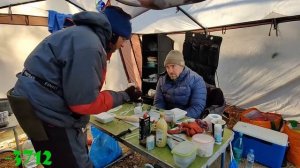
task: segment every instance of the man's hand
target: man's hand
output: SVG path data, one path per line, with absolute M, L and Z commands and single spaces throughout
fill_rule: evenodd
M 139 89 L 133 86 L 131 86 L 126 89 L 125 90 L 125 91 L 128 95 L 130 97 L 130 101 L 136 102 L 141 97 L 142 93 Z

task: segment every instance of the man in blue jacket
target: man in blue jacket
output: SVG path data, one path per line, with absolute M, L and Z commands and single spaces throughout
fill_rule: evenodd
M 205 83 L 202 77 L 192 70 L 185 65 L 184 59 L 182 53 L 176 50 L 171 50 L 168 54 L 165 59 L 164 64 L 167 73 L 159 78 L 156 89 L 156 93 L 154 99 L 154 106 L 164 109 L 169 110 L 175 108 L 179 108 L 183 110 L 187 111 L 187 116 L 195 119 L 200 118 L 201 113 L 203 112 L 206 104 L 206 100 L 207 92 Z
M 34 107 L 34 111 L 43 124 L 48 140 L 42 141 L 38 141 L 32 140 L 35 150 L 43 152 L 47 150 L 51 152 L 51 157 L 52 165 L 44 167 L 65 168 L 86 168 L 93 167 L 92 163 L 88 155 L 88 150 L 86 140 L 86 134 L 81 130 L 86 127 L 89 120 L 89 115 L 104 112 L 125 102 L 137 100 L 140 96 L 141 92 L 132 86 L 123 91 L 116 92 L 109 90 L 105 90 L 101 91 L 105 78 L 107 66 L 107 61 L 113 52 L 122 47 L 123 43 L 130 38 L 132 29 L 131 30 L 130 16 L 120 8 L 112 6 L 106 8 L 104 13 L 90 12 L 81 12 L 73 15 L 74 26 L 58 31 L 45 38 L 31 53 L 25 61 L 23 72 L 17 75 L 18 79 L 13 90 L 13 95 L 26 97 Z

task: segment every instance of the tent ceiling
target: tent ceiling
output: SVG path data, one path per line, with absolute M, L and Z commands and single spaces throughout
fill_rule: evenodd
M 300 1 L 290 0 L 239 0 L 207 0 L 202 2 L 194 4 L 181 6 L 182 8 L 200 23 L 207 28 L 233 24 L 237 23 L 253 21 L 260 20 L 264 18 L 274 12 L 286 16 L 292 16 L 300 14 Z M 162 10 L 150 10 L 140 15 L 132 20 L 133 26 L 133 31 L 136 33 L 150 33 L 169 32 L 173 32 L 191 30 L 200 29 L 200 27 L 181 12 L 177 12 L 177 8 L 175 7 Z
M 1 1 L 0 2 L 0 8 L 11 6 L 21 4 L 29 3 L 37 1 L 44 1 L 42 0 L 3 0 Z
M 218 27 L 240 23 L 256 21 L 268 18 L 270 19 L 284 16 L 293 16 L 300 15 L 300 1 L 292 0 L 215 0 L 207 0 L 200 2 L 181 6 L 181 8 L 194 18 L 206 28 Z M 141 7 L 134 7 L 125 5 L 115 0 L 110 0 L 111 4 L 119 6 L 129 13 L 133 16 L 132 23 L 134 33 L 142 34 L 155 33 L 166 33 L 201 29 L 201 27 L 194 22 L 175 7 L 159 10 L 148 9 Z M 72 14 L 82 10 L 80 10 L 66 1 L 65 5 L 68 5 L 68 11 L 63 10 L 67 7 L 55 5 L 55 0 L 48 0 L 12 7 L 12 14 L 24 14 L 38 16 L 47 16 L 47 9 L 55 10 L 61 13 L 65 13 L 68 12 Z M 91 10 L 95 11 L 95 0 L 68 0 L 86 10 Z M 2 0 L 0 3 L 0 8 L 5 5 L 26 2 L 30 0 Z M 8 13 L 8 9 L 1 9 L 0 13 Z M 271 15 L 275 13 L 277 15 Z
M 12 5 L 16 4 L 17 3 L 25 2 L 26 0 L 15 0 L 11 1 L 7 0 L 1 0 L 0 3 L 0 14 L 8 14 L 11 12 L 12 14 L 27 15 L 38 16 L 47 17 L 48 15 L 48 10 L 53 10 L 59 12 L 59 13 L 72 14 L 82 11 L 80 9 L 68 2 L 64 3 L 58 2 L 63 0 L 52 0 L 36 1 L 31 0 L 32 3 L 30 3 L 14 6 L 11 7 L 10 11 L 9 8 L 2 8 L 2 7 L 7 5 L 7 3 L 8 2 L 16 2 L 14 3 L 9 3 Z M 94 4 L 94 0 L 88 0 L 91 2 Z M 30 1 L 28 0 L 27 0 L 28 3 Z M 5 2 L 6 2 L 6 3 L 2 3 Z

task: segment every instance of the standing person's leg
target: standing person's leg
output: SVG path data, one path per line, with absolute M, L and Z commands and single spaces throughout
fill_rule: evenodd
M 86 135 L 82 131 L 82 129 L 76 128 L 66 128 L 53 126 L 49 124 L 44 123 L 45 130 L 47 134 L 49 139 L 46 141 L 36 141 L 32 140 L 36 152 L 41 151 L 42 156 L 40 161 L 43 166 L 47 168 L 61 168 L 65 167 L 76 168 L 88 168 L 93 167 L 90 159 L 88 153 L 88 149 L 86 143 Z M 47 158 L 47 156 L 42 154 L 47 150 L 51 153 L 51 157 L 47 160 L 53 162 L 49 165 L 42 164 Z

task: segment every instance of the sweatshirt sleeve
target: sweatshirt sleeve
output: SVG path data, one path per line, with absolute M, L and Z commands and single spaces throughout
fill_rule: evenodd
M 123 91 L 121 92 L 107 91 L 103 91 L 101 92 L 100 92 L 96 99 L 92 103 L 86 104 L 76 105 L 70 106 L 71 110 L 74 112 L 81 114 L 96 114 L 107 111 L 114 107 L 119 106 L 117 105 L 123 104 L 124 101 L 128 101 L 129 99 L 128 95 Z

